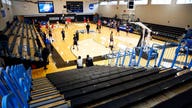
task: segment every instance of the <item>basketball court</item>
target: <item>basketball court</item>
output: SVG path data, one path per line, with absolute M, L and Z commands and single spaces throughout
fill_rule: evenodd
M 42 68 L 33 70 L 33 78 L 42 77 L 49 73 L 61 71 L 76 68 L 75 61 L 79 55 L 80 56 L 85 59 L 87 54 L 88 54 L 93 58 L 94 64 L 103 65 L 108 65 L 109 60 L 102 60 L 104 59 L 94 61 L 94 58 L 98 57 L 102 57 L 107 54 L 111 53 L 109 46 L 109 44 L 110 32 L 113 31 L 114 35 L 114 51 L 129 49 L 136 47 L 140 37 L 140 35 L 129 33 L 127 37 L 126 32 L 122 31 L 121 30 L 118 36 L 117 35 L 116 29 L 113 29 L 108 27 L 102 26 L 101 31 L 99 34 L 97 30 L 96 32 L 96 25 L 94 24 L 90 24 L 90 31 L 92 31 L 88 34 L 87 35 L 86 30 L 85 23 L 77 23 L 73 22 L 75 23 L 70 23 L 66 29 L 63 24 L 58 25 L 60 26 L 55 26 L 52 31 L 54 41 L 52 43 L 56 51 L 60 56 L 60 58 L 57 57 L 57 56 L 53 58 L 52 54 L 50 54 L 49 59 L 49 63 L 47 71 Z M 76 45 L 74 50 L 73 47 L 73 34 L 78 30 L 79 32 L 79 37 L 78 46 L 79 50 L 78 51 Z M 151 45 L 155 43 L 158 44 L 162 45 L 165 43 L 164 42 L 154 39 L 153 39 L 148 43 Z M 63 62 L 63 66 L 57 67 L 56 61 L 54 61 L 54 58 L 61 60 Z M 62 40 L 61 31 L 63 27 L 65 31 L 65 40 Z M 147 61 L 142 59 L 140 65 L 144 66 L 145 65 Z M 169 54 L 165 54 L 166 55 L 170 58 L 174 59 L 174 54 L 170 55 Z M 176 47 L 172 47 L 170 51 L 174 51 L 172 50 L 177 48 Z M 74 66 L 69 66 L 67 65 L 71 63 Z M 46 28 L 42 28 L 43 31 Z M 169 53 L 169 51 L 167 51 L 167 53 Z M 127 61 L 124 62 L 128 62 L 128 59 Z M 114 59 L 113 62 L 115 61 Z

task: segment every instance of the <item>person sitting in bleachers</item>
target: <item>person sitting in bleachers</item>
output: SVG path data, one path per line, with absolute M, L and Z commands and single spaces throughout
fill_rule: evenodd
M 77 63 L 77 69 L 83 68 L 83 61 L 81 57 L 82 56 L 78 56 Z
M 182 47 L 180 51 L 182 53 L 186 53 L 187 51 L 186 47 L 187 48 L 189 49 L 189 54 L 192 54 L 192 50 L 191 52 L 192 46 L 192 39 L 185 39 L 181 41 L 181 45 Z
M 187 39 L 186 42 L 186 46 L 190 48 L 192 48 L 192 39 Z
M 187 25 L 185 28 L 186 32 L 187 31 L 190 29 L 190 25 Z
M 3 52 L 2 55 L 7 56 L 8 55 L 9 57 L 10 54 L 8 44 L 8 40 L 9 40 L 7 35 L 3 34 L 3 31 L 0 31 L 0 44 Z
M 86 63 L 86 67 L 89 67 L 95 65 L 93 63 L 93 59 L 88 55 L 87 54 Z
M 192 29 L 188 29 L 185 34 L 183 39 L 192 39 Z

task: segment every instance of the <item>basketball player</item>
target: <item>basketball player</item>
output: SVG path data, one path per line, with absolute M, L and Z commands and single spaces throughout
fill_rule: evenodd
M 77 34 L 74 34 L 73 41 L 73 49 L 75 49 L 74 46 L 76 46 L 78 51 L 78 42 L 76 35 Z
M 119 34 L 120 30 L 119 24 L 118 22 L 116 26 L 117 32 L 117 36 L 119 36 L 120 32 Z
M 114 41 L 113 36 L 113 31 L 111 31 L 110 36 L 110 41 L 109 46 L 112 52 L 113 48 Z
M 89 32 L 90 26 L 88 22 L 86 26 L 87 34 L 89 34 Z
M 63 28 L 61 32 L 62 36 L 63 41 L 65 38 L 65 32 Z

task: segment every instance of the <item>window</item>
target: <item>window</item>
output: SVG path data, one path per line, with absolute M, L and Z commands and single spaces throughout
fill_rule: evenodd
M 138 5 L 144 5 L 148 4 L 148 0 L 135 0 L 135 4 Z
M 107 4 L 112 5 L 117 5 L 117 1 L 111 1 Z
M 119 1 L 119 5 L 127 5 L 127 1 L 126 3 L 124 0 L 123 1 Z
M 117 5 L 117 1 L 109 1 L 111 2 L 103 1 L 105 2 L 100 2 L 100 5 Z
M 6 4 L 6 0 L 2 0 L 2 3 L 5 4 Z
M 192 0 L 177 0 L 176 4 L 192 4 Z
M 106 2 L 101 2 L 100 5 L 105 5 L 109 4 L 105 1 Z
M 171 0 L 151 0 L 151 4 L 171 4 Z
M 134 3 L 136 5 L 144 5 L 148 4 L 148 0 L 135 0 Z M 127 1 L 126 3 L 125 0 L 121 1 L 119 1 L 119 5 L 127 5 Z
M 9 0 L 7 0 L 7 4 L 10 5 L 11 5 L 11 1 Z

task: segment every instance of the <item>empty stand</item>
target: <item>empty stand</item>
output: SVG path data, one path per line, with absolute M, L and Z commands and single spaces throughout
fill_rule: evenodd
M 9 48 L 11 53 L 12 51 L 12 54 L 16 54 L 13 52 L 14 46 L 17 46 L 15 45 L 16 43 L 17 36 L 21 35 L 19 33 L 21 26 L 20 22 L 19 25 L 18 25 L 14 34 L 14 36 L 11 43 L 10 47 Z
M 139 101 L 141 101 L 141 100 L 156 94 L 164 91 L 178 85 L 188 81 L 192 79 L 192 73 L 190 72 L 188 73 L 178 77 L 174 77 L 168 80 L 166 80 L 160 83 L 156 84 L 152 86 L 139 91 L 125 96 L 115 100 L 99 106 L 96 108 L 104 108 L 108 107 L 113 108 L 130 106 L 130 105 Z
M 182 93 L 177 95 L 172 98 L 162 102 L 163 103 L 160 103 L 153 107 L 154 108 L 188 108 L 192 106 L 192 89 L 190 89 Z
M 27 70 L 26 71 L 23 65 L 14 65 L 16 66 L 6 67 L 6 70 L 0 68 L 0 85 L 1 87 L 0 94 L 3 98 L 2 101 L 3 105 L 2 103 L 3 108 L 7 108 L 11 106 L 9 105 L 14 105 L 15 108 L 18 108 L 22 106 L 24 108 L 29 108 L 27 107 L 34 108 L 39 107 L 43 108 L 52 107 L 57 107 L 61 106 L 64 108 L 68 108 L 69 106 L 67 101 L 65 101 L 63 97 L 49 81 L 47 78 L 41 78 L 33 80 L 31 78 L 31 68 L 30 68 Z
M 8 62 L 7 65 L 12 65 L 20 63 L 22 63 L 26 66 L 28 66 L 28 67 L 33 65 L 33 68 L 37 68 L 42 67 L 41 54 L 40 50 L 41 46 L 44 46 L 44 43 L 40 42 L 41 45 L 39 47 L 37 44 L 36 39 L 42 39 L 38 37 L 40 36 L 39 35 L 34 27 L 34 25 L 28 24 L 22 22 L 14 21 L 11 27 L 6 32 L 9 38 L 9 43 L 8 41 L 9 47 L 9 52 L 10 52 L 9 56 L 4 55 Z
M 174 27 L 162 25 L 147 23 L 143 23 L 145 24 L 150 28 L 151 28 L 153 32 L 156 32 L 154 33 L 158 36 L 154 36 L 152 37 L 163 40 L 166 40 L 158 37 L 160 36 L 164 38 L 167 38 L 172 40 L 176 40 L 180 38 L 183 34 L 184 32 L 185 34 L 185 29 L 183 28 Z
M 99 100 L 104 99 L 108 97 L 112 97 L 121 93 L 132 89 L 132 90 L 135 89 L 140 86 L 141 87 L 145 86 L 143 85 L 151 84 L 158 80 L 162 80 L 163 78 L 167 78 L 175 75 L 177 71 L 171 70 L 167 70 L 170 72 L 166 72 L 159 75 L 160 74 L 149 75 L 139 79 L 134 79 L 131 81 L 129 81 L 124 83 L 118 84 L 120 85 L 113 86 L 103 90 L 95 92 L 85 95 L 81 96 L 71 99 L 71 103 L 72 107 L 82 106 L 86 105 L 85 106 L 91 103 L 95 102 Z M 148 79 L 150 80 L 147 80 Z
M 177 70 L 169 68 L 168 69 L 150 68 L 136 68 L 128 67 L 130 68 L 119 67 L 97 66 L 85 68 L 78 70 L 71 70 L 64 72 L 60 72 L 46 75 L 47 77 L 62 95 L 63 94 L 65 99 L 70 101 L 72 107 L 100 107 L 107 108 L 116 107 L 114 108 L 121 107 L 126 107 L 130 105 L 134 105 L 137 102 L 139 102 L 152 96 L 160 93 L 170 89 L 176 86 L 181 85 L 185 82 L 191 80 L 191 72 L 185 74 L 175 78 L 178 72 L 182 72 L 187 70 Z
M 183 85 L 187 82 L 192 81 L 192 73 L 188 70 L 178 70 L 169 68 L 165 69 L 153 68 L 145 68 L 141 67 L 137 68 L 129 67 L 130 68 L 120 67 L 100 66 L 96 66 L 80 69 L 79 70 L 75 69 L 64 72 L 60 72 L 47 75 L 47 78 L 41 78 L 32 80 L 31 75 L 31 68 L 26 70 L 23 65 L 14 65 L 16 66 L 7 67 L 6 70 L 0 68 L 0 94 L 3 98 L 2 97 L 3 108 L 10 106 L 10 102 L 17 107 L 20 106 L 34 108 L 38 107 L 43 108 L 52 107 L 56 108 L 83 107 L 113 108 L 126 107 L 130 107 L 136 103 L 140 102 L 166 91 L 168 91 L 175 87 Z M 189 105 L 190 101 L 186 101 L 181 104 L 184 106 Z M 156 105 L 155 107 L 158 107 L 167 103 L 161 103 Z M 183 73 L 183 75 L 177 76 L 177 72 Z M 188 98 L 185 93 L 181 96 Z M 172 98 L 178 101 L 176 96 Z M 57 86 L 52 85 L 53 82 Z M 170 99 L 166 101 L 173 101 Z M 185 92 L 188 92 L 187 89 Z
M 29 102 L 30 108 L 41 107 L 52 107 L 62 104 L 66 104 L 66 102 L 63 97 L 64 96 L 61 96 L 54 86 L 45 78 L 39 78 L 41 79 L 37 79 L 33 80 L 33 88 L 31 92 L 31 99 L 33 99 Z

